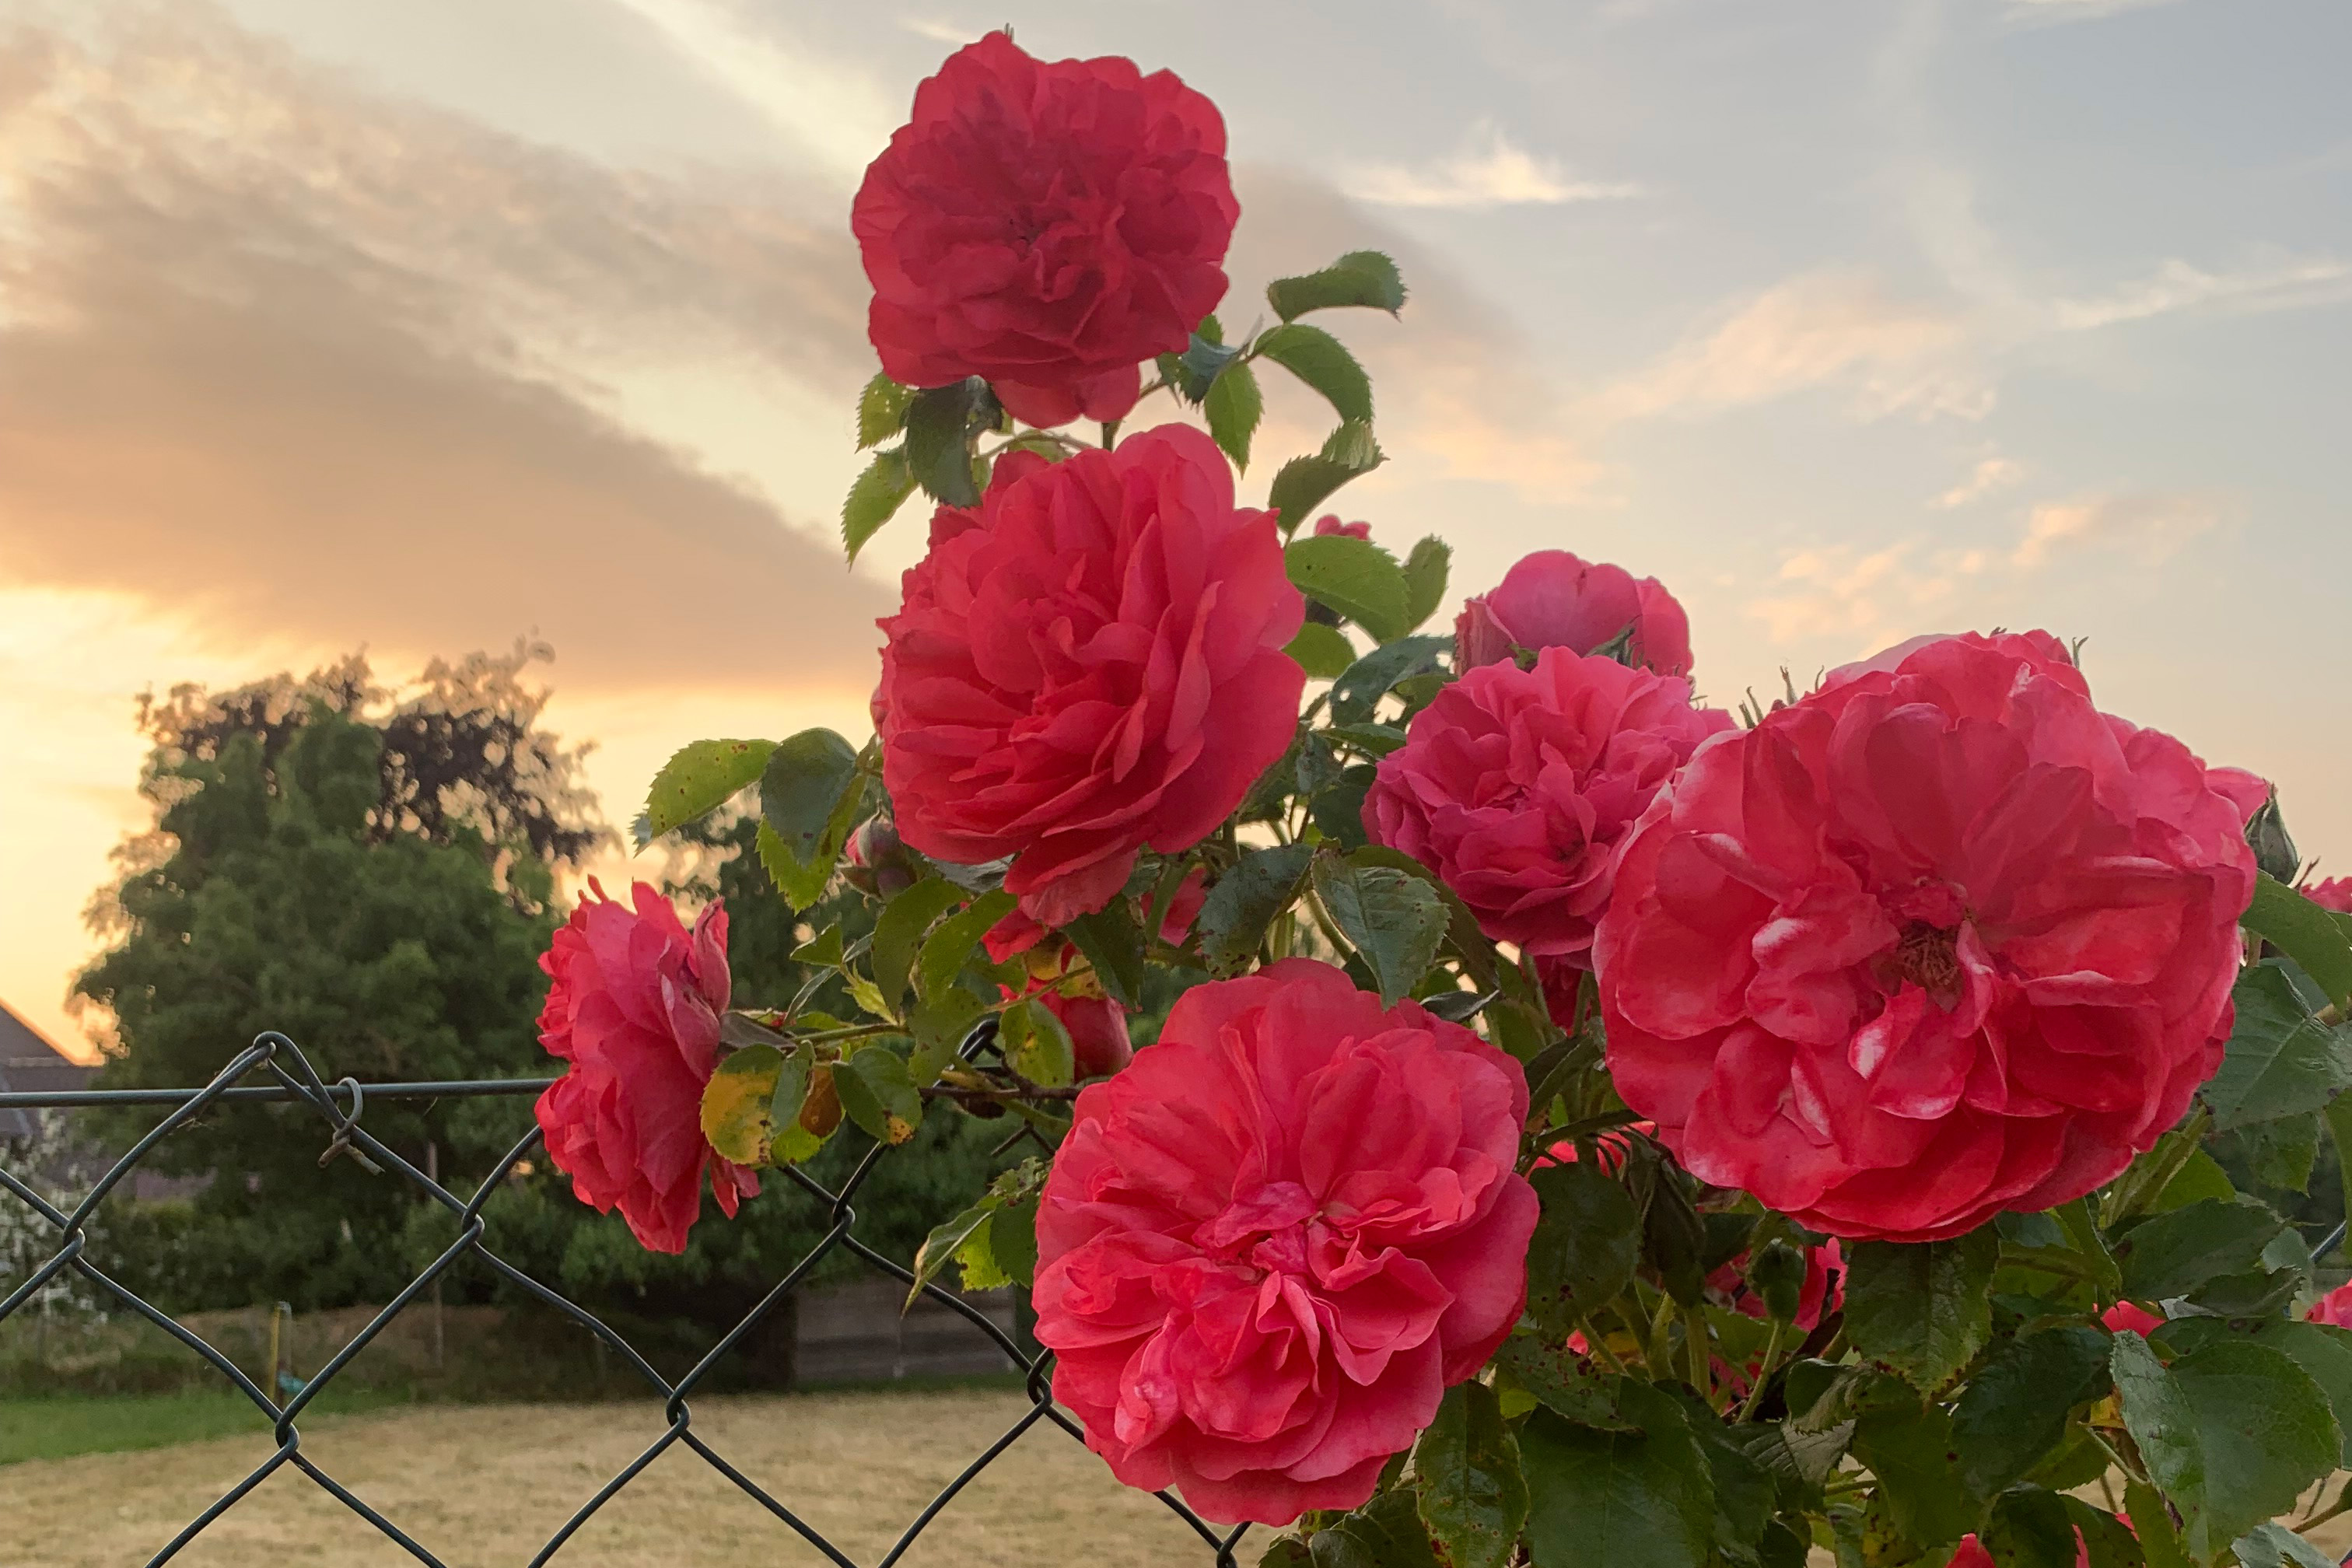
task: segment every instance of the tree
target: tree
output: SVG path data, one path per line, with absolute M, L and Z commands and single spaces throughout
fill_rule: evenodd
M 541 651 L 519 647 L 511 657 L 430 665 L 416 694 L 401 700 L 373 684 L 358 656 L 298 680 L 285 675 L 215 696 L 186 686 L 142 710 L 154 744 L 141 787 L 158 810 L 154 830 L 124 847 L 124 879 L 100 896 L 97 925 L 115 941 L 78 979 L 77 992 L 111 1010 L 115 1053 L 100 1078 L 104 1088 L 202 1084 L 259 1033 L 275 1028 L 297 1041 L 328 1082 L 527 1076 L 545 1070 L 533 1027 L 543 983 L 535 963 L 553 925 L 553 873 L 604 837 L 576 773 L 578 756 L 534 724 L 546 695 L 522 687 L 518 673 Z M 197 1120 L 148 1157 L 158 1170 L 211 1176 L 181 1234 L 213 1256 L 163 1268 L 197 1306 L 284 1299 L 307 1307 L 383 1298 L 407 1277 L 397 1243 L 415 1198 L 412 1188 L 341 1159 L 318 1166 L 327 1129 L 308 1106 L 245 1106 Z M 430 1145 L 451 1169 L 488 1163 L 517 1130 L 478 1106 L 380 1103 L 366 1110 L 368 1130 L 421 1164 Z M 117 1135 L 152 1125 L 152 1111 Z

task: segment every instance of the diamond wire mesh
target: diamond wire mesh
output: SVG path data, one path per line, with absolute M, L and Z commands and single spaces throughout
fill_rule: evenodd
M 620 1334 L 583 1308 L 486 1248 L 480 1209 L 499 1183 L 541 1140 L 537 1125 L 513 1145 L 469 1200 L 463 1200 L 369 1134 L 360 1123 L 367 1100 L 537 1094 L 546 1080 L 481 1080 L 367 1086 L 347 1078 L 330 1088 L 290 1038 L 272 1031 L 259 1037 L 201 1089 L 189 1090 L 104 1090 L 0 1095 L 0 1109 L 70 1109 L 110 1105 L 172 1105 L 170 1112 L 106 1171 L 71 1211 L 61 1210 L 1 1163 L 0 1186 L 57 1230 L 59 1248 L 0 1301 L 0 1321 L 34 1299 L 45 1285 L 68 1268 L 185 1346 L 272 1419 L 277 1449 L 194 1518 L 149 1560 L 149 1568 L 167 1562 L 270 1475 L 290 1465 L 421 1563 L 445 1568 L 443 1560 L 322 1468 L 303 1449 L 298 1418 L 336 1375 L 445 1271 L 467 1255 L 591 1331 L 664 1398 L 667 1428 L 580 1506 L 530 1561 L 530 1568 L 547 1563 L 609 1501 L 667 1450 L 682 1445 L 840 1568 L 864 1567 L 694 1432 L 688 1396 L 718 1363 L 800 1286 L 821 1258 L 837 1247 L 906 1286 L 915 1282 L 910 1270 L 868 1247 L 855 1235 L 855 1194 L 889 1149 L 877 1144 L 835 1192 L 791 1166 L 782 1174 L 828 1212 L 831 1227 L 743 1318 L 674 1383 L 667 1381 Z M 173 1131 L 219 1102 L 244 1100 L 301 1100 L 321 1113 L 330 1131 L 328 1156 L 350 1152 L 415 1185 L 457 1217 L 458 1237 L 282 1404 L 224 1354 L 86 1259 L 84 1226 L 101 1201 Z M 894 1568 L 919 1536 L 973 1479 L 1034 1426 L 1048 1423 L 1083 1442 L 1080 1426 L 1053 1402 L 1049 1385 L 1050 1351 L 1031 1357 L 982 1313 L 950 1291 L 930 1283 L 923 1290 L 986 1337 L 1023 1375 L 1030 1407 L 922 1507 L 873 1568 Z M 1170 1493 L 1156 1494 L 1199 1535 L 1215 1568 L 1236 1568 L 1234 1551 L 1248 1525 L 1220 1531 Z M 962 1043 L 967 1058 L 988 1042 L 993 1018 L 983 1021 Z M 257 1070 L 274 1081 L 243 1084 Z

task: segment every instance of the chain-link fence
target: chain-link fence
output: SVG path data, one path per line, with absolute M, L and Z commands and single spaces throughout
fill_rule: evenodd
M 294 1042 L 274 1032 L 261 1036 L 203 1088 L 0 1094 L 0 1109 L 54 1110 L 118 1106 L 169 1107 L 168 1115 L 107 1169 L 69 1211 L 46 1199 L 32 1184 L 40 1173 L 13 1173 L 0 1158 L 0 1187 L 56 1231 L 56 1250 L 0 1300 L 2 1322 L 68 1270 L 185 1346 L 272 1420 L 276 1449 L 194 1518 L 148 1562 L 164 1563 L 268 1478 L 290 1465 L 421 1563 L 441 1567 L 444 1561 L 303 1452 L 302 1414 L 378 1335 L 451 1268 L 467 1256 L 588 1331 L 664 1399 L 665 1431 L 582 1502 L 530 1561 L 532 1568 L 551 1559 L 611 1500 L 673 1447 L 688 1449 L 839 1568 L 863 1567 L 769 1489 L 746 1475 L 695 1431 L 690 1397 L 718 1364 L 801 1287 L 821 1259 L 837 1247 L 906 1287 L 915 1282 L 909 1269 L 859 1239 L 855 1198 L 868 1175 L 893 1151 L 877 1144 L 834 1191 L 794 1167 L 782 1173 L 798 1191 L 784 1196 L 821 1205 L 829 1228 L 751 1310 L 674 1382 L 665 1378 L 623 1335 L 564 1296 L 484 1247 L 483 1205 L 515 1165 L 531 1157 L 541 1135 L 534 1123 L 467 1201 L 377 1140 L 362 1125 L 367 1105 L 389 1100 L 537 1095 L 547 1080 L 483 1080 L 419 1083 L 324 1083 Z M 175 1129 L 223 1102 L 255 1100 L 307 1102 L 323 1120 L 328 1146 L 320 1163 L 347 1156 L 409 1184 L 456 1216 L 459 1235 L 294 1393 L 262 1386 L 221 1351 L 97 1268 L 86 1256 L 86 1227 L 100 1203 Z M 1051 1397 L 1049 1352 L 1032 1356 L 972 1304 L 934 1283 L 923 1291 L 986 1338 L 1024 1378 L 1029 1406 L 915 1514 L 874 1568 L 890 1568 L 976 1477 L 1034 1427 L 1048 1424 L 1083 1442 L 1080 1427 Z M 1160 1498 L 1201 1537 L 1205 1563 L 1236 1568 L 1235 1549 L 1247 1526 L 1223 1530 L 1201 1519 L 1171 1493 Z M 988 1020 L 963 1045 L 967 1058 L 986 1045 L 994 1021 Z

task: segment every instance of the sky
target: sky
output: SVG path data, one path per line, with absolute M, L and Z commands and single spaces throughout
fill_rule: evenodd
M 851 406 L 874 365 L 846 208 L 860 174 L 946 52 L 998 25 L 1041 57 L 1124 54 L 1205 91 L 1225 114 L 1241 200 L 1226 322 L 1260 317 L 1264 281 L 1369 246 L 1395 255 L 1413 292 L 1403 315 L 1328 318 L 1374 373 L 1387 465 L 1339 498 L 1400 553 L 1427 531 L 1454 543 L 1456 595 L 1487 586 L 1527 551 L 1560 547 L 1661 578 L 1690 610 L 1701 692 L 1725 705 L 1924 631 L 2040 626 L 2075 638 L 2101 705 L 2273 779 L 2305 853 L 2352 871 L 2352 700 L 2344 680 L 2352 563 L 2352 10 L 2338 0 L 1382 0 L 1363 4 L 1115 0 L 0 0 L 0 998 L 68 1048 L 85 1039 L 65 994 L 95 945 L 80 917 L 122 835 L 145 826 L 134 695 L 187 680 L 230 683 L 364 647 L 384 675 L 532 634 L 555 646 L 549 723 L 597 745 L 588 770 L 612 820 L 625 823 L 663 757 L 690 738 L 864 729 L 877 633 L 922 541 L 911 510 L 845 568 L 833 524 L 856 468 Z M 1326 419 L 1307 394 L 1275 389 L 1260 454 L 1316 445 Z

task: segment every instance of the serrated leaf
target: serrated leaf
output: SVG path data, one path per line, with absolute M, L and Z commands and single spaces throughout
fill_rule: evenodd
M 1988 1289 L 2000 1251 L 1998 1235 L 1989 1226 L 1953 1240 L 1917 1244 L 1862 1241 L 1849 1247 L 1845 1324 L 1852 1344 L 1866 1358 L 1895 1373 L 1925 1393 L 1939 1388 L 1986 1342 L 1991 1323 Z
M 651 783 L 640 845 L 711 813 L 760 778 L 775 743 L 758 740 L 716 740 L 692 742 L 673 754 Z
M 965 901 L 963 890 L 943 879 L 930 878 L 913 883 L 890 898 L 876 919 L 869 953 L 869 965 L 877 990 L 890 1011 L 887 1016 L 896 1016 L 926 933 L 940 916 Z
M 905 1305 L 909 1309 L 924 1289 L 942 1271 L 971 1238 L 1003 1205 L 1003 1199 L 992 1193 L 931 1230 L 919 1248 L 910 1271 L 914 1276 Z
M 1044 1088 L 1066 1087 L 1076 1079 L 1075 1044 L 1058 1016 L 1036 999 L 1028 999 L 1005 1008 L 1000 1019 L 999 1043 L 1014 1071 Z
M 1492 1389 L 1474 1381 L 1446 1390 L 1433 1422 L 1424 1430 L 1413 1451 L 1413 1468 L 1419 1481 L 1418 1510 L 1424 1525 L 1444 1553 L 1448 1568 L 1507 1568 L 1514 1554 L 1528 1513 L 1528 1495 L 1515 1436 Z
M 1402 567 L 1409 589 L 1408 626 L 1418 628 L 1434 613 L 1444 599 L 1450 573 L 1451 547 L 1434 534 L 1417 541 Z
M 2132 1532 L 2141 1546 L 2148 1568 L 2193 1568 L 2164 1498 L 2153 1486 L 2140 1480 L 2127 1480 L 2125 1489 L 2125 1510 L 2134 1522 Z
M 1144 934 L 1137 923 L 1129 900 L 1116 897 L 1106 908 L 1067 922 L 1061 930 L 1089 962 L 1108 995 L 1131 1011 L 1142 1007 L 1142 989 L 1146 973 Z
M 918 993 L 926 1005 L 939 1005 L 987 931 L 1012 910 L 1017 901 L 1014 896 L 1000 889 L 976 898 L 968 907 L 940 921 L 923 944 L 917 965 Z
M 1025 1197 L 1007 1202 L 989 1226 L 990 1246 L 994 1261 L 1010 1281 L 1025 1289 L 1034 1287 L 1038 1253 L 1035 1226 L 1041 1200 L 1034 1192 Z
M 797 946 L 789 956 L 792 962 L 808 966 L 838 969 L 846 962 L 841 926 L 837 921 L 811 940 Z
M 1969 1529 L 1974 1510 L 1966 1492 L 1951 1484 L 1953 1439 L 1950 1418 L 1940 1405 L 1869 1410 L 1860 1416 L 1852 1437 L 1851 1453 L 1872 1471 L 1893 1521 L 1909 1542 L 1929 1549 L 1954 1542 Z
M 2352 1010 L 2352 933 L 2326 909 L 2264 872 L 2258 872 L 2252 901 L 2241 923 L 2293 959 L 2342 1012 Z
M 756 1168 L 769 1164 L 775 1130 L 771 1106 L 785 1060 L 784 1053 L 771 1046 L 758 1046 L 734 1051 L 722 1059 L 703 1089 L 699 1115 L 702 1134 L 719 1154 L 740 1165 Z
M 1617 1386 L 1619 1414 L 1639 1431 L 1602 1431 L 1573 1425 L 1544 1408 L 1531 1413 L 1520 1433 L 1522 1464 L 1531 1491 L 1527 1535 L 1535 1568 L 1583 1568 L 1601 1563 L 1612 1568 L 1705 1568 L 1713 1550 L 1714 1510 L 1711 1469 L 1680 1407 L 1671 1397 L 1647 1384 L 1621 1379 Z
M 784 842 L 764 820 L 755 831 L 755 852 L 761 867 L 779 893 L 796 912 L 808 908 L 822 897 L 833 873 L 831 862 L 803 865 L 796 860 Z M 885 1016 L 877 1006 L 868 1009 Z
M 2043 1489 L 2021 1489 L 1997 1499 L 1980 1541 L 1997 1568 L 2075 1568 L 2079 1545 L 2063 1499 Z
M 1335 680 L 1330 704 L 1333 720 L 1339 724 L 1361 722 L 1371 719 L 1381 700 L 1403 680 L 1439 669 L 1441 658 L 1452 647 L 1452 638 L 1439 636 L 1404 637 L 1386 643 L 1360 658 Z
M 922 1119 L 922 1100 L 908 1071 L 907 1060 L 885 1046 L 868 1044 L 835 1070 L 833 1081 L 845 1114 L 879 1143 L 900 1145 L 912 1137 Z
M 2264 1522 L 2233 1542 L 2231 1548 L 2241 1568 L 2339 1568 L 2336 1554 L 2322 1551 L 2293 1531 L 2275 1522 Z
M 1576 1424 L 1599 1429 L 1634 1432 L 1640 1427 L 1617 1416 L 1615 1400 L 1615 1380 L 1601 1375 L 1591 1362 L 1567 1349 L 1564 1335 L 1558 1340 L 1541 1339 L 1523 1330 L 1513 1333 L 1495 1355 L 1495 1365 L 1506 1371 L 1541 1404 Z
M 1356 651 L 1344 634 L 1334 626 L 1318 622 L 1304 622 L 1298 634 L 1283 651 L 1302 668 L 1310 679 L 1331 679 L 1344 673 L 1356 661 Z
M 2288 1355 L 2321 1387 L 2346 1438 L 2343 1463 L 2352 1468 L 2352 1331 L 2320 1323 L 2273 1319 L 2261 1322 L 2252 1335 L 2253 1342 Z M 2168 1352 L 2185 1352 L 2234 1336 L 2224 1321 L 2210 1318 L 2183 1318 L 2166 1322 L 2153 1336 Z
M 1388 866 L 1352 864 L 1327 857 L 1316 859 L 1311 871 L 1315 891 L 1336 928 L 1356 949 L 1374 975 L 1384 1006 L 1391 1006 L 1414 988 L 1433 962 L 1448 926 L 1449 913 L 1444 900 L 1418 877 Z
M 1979 1498 L 1990 1498 L 2024 1477 L 2061 1442 L 2072 1407 L 2095 1396 L 2107 1386 L 2107 1335 L 2088 1326 L 2068 1325 L 2037 1331 L 2003 1342 L 1969 1381 L 1953 1415 L 1951 1432 L 1961 1478 Z
M 761 816 L 797 860 L 807 864 L 826 844 L 843 796 L 857 777 L 857 752 L 842 737 L 827 729 L 810 729 L 789 737 L 770 750 L 759 777 Z
M 1263 395 L 1253 369 L 1246 363 L 1237 363 L 1226 366 L 1213 381 L 1202 404 L 1211 436 L 1240 470 L 1247 470 L 1252 440 L 1264 414 Z
M 2267 963 L 2245 970 L 2233 989 L 2235 1019 L 2221 1067 L 2202 1091 L 2217 1131 L 2318 1110 L 2352 1083 L 2352 1030 L 2321 1024 L 2304 1005 L 2285 971 Z
M 2071 1496 L 2063 1500 L 2071 1522 L 2081 1536 L 2085 1568 L 2143 1568 L 2148 1560 L 2134 1530 L 2114 1515 Z M 2100 1474 L 2104 1474 L 2106 1467 L 2101 1453 Z
M 1202 954 L 1213 974 L 1223 979 L 1243 972 L 1257 953 L 1270 922 L 1295 900 L 1307 870 L 1313 850 L 1304 844 L 1286 844 L 1249 851 L 1211 888 L 1195 925 Z
M 915 481 L 935 500 L 956 508 L 978 505 L 982 492 L 974 475 L 971 437 L 976 430 L 994 427 L 1003 415 L 1001 406 L 984 382 L 975 377 L 914 394 L 906 409 L 904 452 Z
M 2137 1301 L 2187 1295 L 2211 1279 L 2252 1269 L 2284 1226 L 2278 1216 L 2258 1204 L 2236 1201 L 2206 1200 L 2151 1216 L 2122 1232 L 2112 1244 L 2122 1270 L 2122 1295 Z
M 1315 310 L 1345 307 L 1372 308 L 1397 314 L 1408 295 L 1393 260 L 1381 252 L 1366 250 L 1348 253 L 1328 267 L 1313 273 L 1276 279 L 1267 287 L 1267 300 L 1280 319 L 1286 322 Z
M 877 372 L 860 392 L 857 407 L 857 447 L 861 449 L 877 446 L 898 433 L 904 426 L 907 408 L 914 395 L 914 389 L 898 384 L 885 373 Z
M 1370 379 L 1351 353 L 1333 335 L 1320 328 L 1300 322 L 1288 322 L 1267 331 L 1257 340 L 1256 354 L 1282 365 L 1310 388 L 1327 398 L 1343 422 L 1369 425 L 1373 419 L 1372 393 Z
M 1268 490 L 1268 507 L 1277 513 L 1278 525 L 1286 535 L 1294 531 L 1341 485 L 1378 467 L 1385 458 L 1367 426 L 1344 425 L 1331 434 L 1319 453 L 1292 458 L 1278 470 Z
M 854 563 L 865 543 L 891 519 L 918 487 L 904 449 L 895 447 L 877 454 L 853 484 L 843 502 L 840 524 L 846 559 Z
M 1528 1251 L 1528 1311 L 1546 1331 L 1564 1338 L 1580 1321 L 1612 1300 L 1632 1279 L 1641 1254 L 1641 1213 L 1625 1187 L 1595 1167 L 1580 1163 L 1540 1167 L 1530 1177 L 1542 1209 Z
M 1378 642 L 1386 643 L 1402 636 L 1408 628 L 1409 590 L 1402 570 L 1391 554 L 1369 541 L 1332 533 L 1295 538 L 1285 549 L 1285 563 L 1289 579 L 1302 593 L 1364 627 Z

